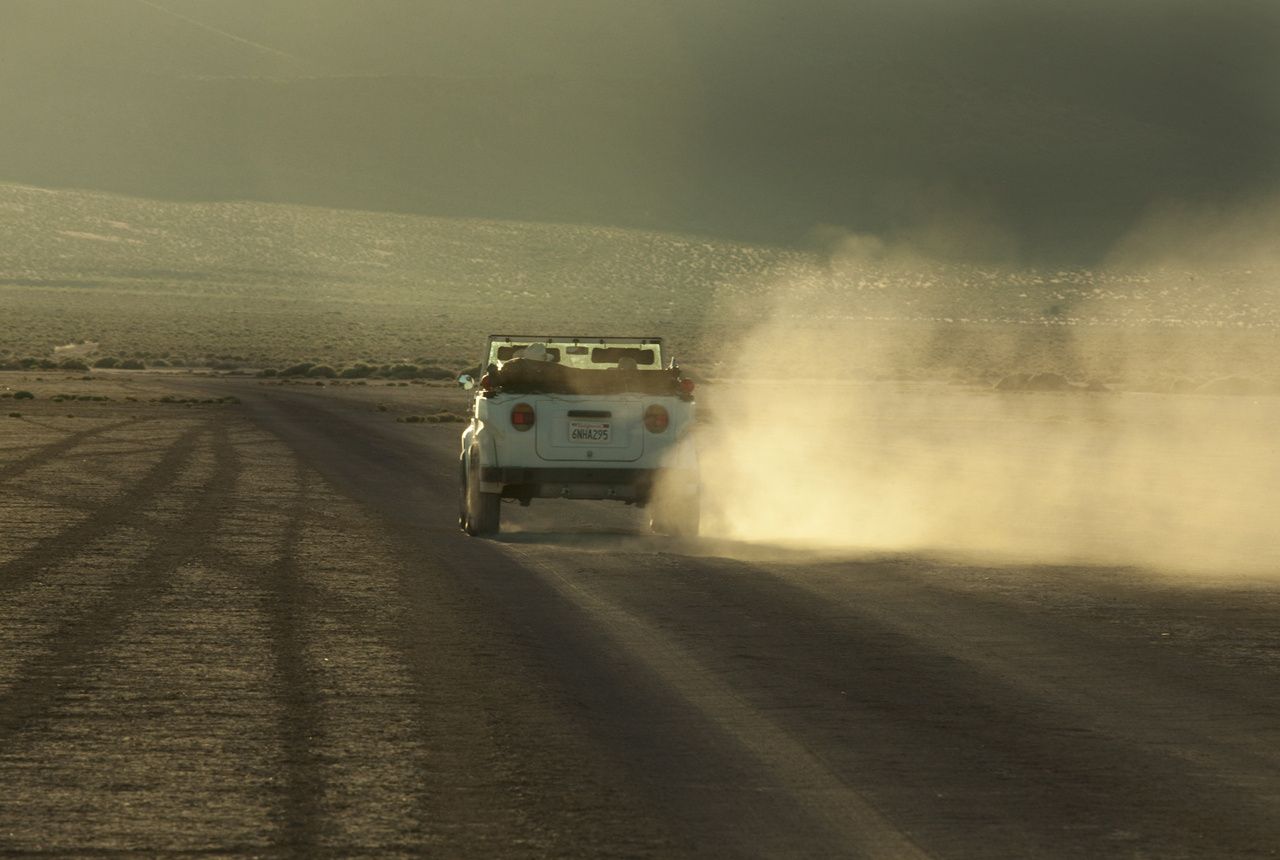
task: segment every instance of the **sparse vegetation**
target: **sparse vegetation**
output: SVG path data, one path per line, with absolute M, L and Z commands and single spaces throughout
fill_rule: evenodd
M 397 364 L 384 370 L 382 375 L 394 379 L 407 379 L 418 378 L 420 371 L 415 365 L 409 364 Z
M 13 393 L 13 399 L 18 400 L 27 400 L 34 399 L 36 395 L 32 392 L 27 390 L 20 390 Z
M 358 362 L 348 366 L 336 367 L 326 364 L 317 364 L 310 362 L 298 362 L 279 369 L 264 368 L 256 372 L 256 377 L 294 379 L 301 378 L 355 380 L 379 379 L 391 381 L 386 384 L 396 385 L 429 381 L 451 381 L 457 377 L 454 371 L 434 365 L 422 366 L 406 363 L 374 365 Z
M 395 419 L 397 423 L 408 423 L 412 424 L 423 423 L 435 424 L 464 422 L 468 420 L 466 415 L 448 411 L 441 411 L 427 415 L 416 415 L 400 416 Z
M 21 358 L 9 358 L 0 363 L 0 370 L 19 371 L 38 369 L 55 369 L 58 363 L 49 359 L 28 356 Z
M 142 370 L 147 368 L 145 362 L 138 358 L 128 358 L 122 359 L 115 356 L 103 356 L 93 362 L 93 369 L 115 369 Z M 63 362 L 60 367 L 67 367 L 67 362 Z M 82 369 L 88 370 L 87 366 L 82 365 Z
M 226 396 L 218 398 L 199 398 L 193 397 L 185 398 L 172 395 L 165 395 L 159 398 L 152 399 L 150 402 L 166 404 L 183 405 L 221 405 L 238 404 L 242 401 L 236 396 Z

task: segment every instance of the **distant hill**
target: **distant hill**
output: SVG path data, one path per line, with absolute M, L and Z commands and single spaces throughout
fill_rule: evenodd
M 263 203 L 181 203 L 0 184 L 0 355 L 49 356 L 57 346 L 87 340 L 100 344 L 102 354 L 201 362 L 219 358 L 263 367 L 303 360 L 330 362 L 414 360 L 464 366 L 490 331 L 581 332 L 667 335 L 682 357 L 699 345 L 708 326 L 737 338 L 758 316 L 757 300 L 806 257 L 793 252 L 664 233 L 544 223 L 441 218 Z
M 1274 333 L 1280 326 L 1275 263 L 1157 270 L 1037 269 L 934 262 L 866 252 L 854 241 L 817 254 L 678 233 L 539 222 L 452 218 L 255 202 L 184 203 L 97 193 L 0 184 L 0 358 L 53 357 L 58 347 L 90 341 L 101 355 L 185 363 L 280 367 L 304 360 L 336 365 L 409 361 L 457 369 L 474 363 L 477 346 L 489 332 L 662 334 L 686 364 L 732 376 L 744 355 L 771 356 L 780 377 L 849 374 L 862 378 L 988 380 L 1023 372 L 1054 372 L 1078 382 L 1153 368 L 1195 381 L 1277 367 Z

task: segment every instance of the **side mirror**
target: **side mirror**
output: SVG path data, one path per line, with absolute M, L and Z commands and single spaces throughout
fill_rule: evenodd
M 457 377 L 457 382 L 464 390 L 470 390 L 475 387 L 476 383 L 473 377 L 469 374 L 463 373 Z

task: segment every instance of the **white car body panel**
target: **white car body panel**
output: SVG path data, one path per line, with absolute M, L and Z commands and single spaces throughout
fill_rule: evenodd
M 689 433 L 695 419 L 695 404 L 688 388 L 679 386 L 678 370 L 659 365 L 649 370 L 626 369 L 651 392 L 621 390 L 614 393 L 581 394 L 539 390 L 508 391 L 494 385 L 478 388 L 472 409 L 472 420 L 461 436 L 462 475 L 475 474 L 480 492 L 527 503 L 536 498 L 610 499 L 641 505 L 649 504 L 660 484 L 662 492 L 695 499 L 699 489 L 696 451 Z M 660 362 L 662 342 L 657 338 L 530 338 L 490 336 L 487 357 L 493 359 L 502 343 L 518 349 L 531 342 L 553 343 L 562 356 L 570 349 L 629 350 L 639 344 Z M 512 425 L 512 411 L 520 403 L 533 408 L 533 426 L 525 429 Z M 660 406 L 667 414 L 666 426 L 656 432 L 645 425 L 646 411 Z M 577 357 L 577 369 L 591 371 L 591 381 L 612 379 L 608 369 L 595 369 L 584 355 Z M 496 371 L 501 362 L 491 361 L 487 367 Z

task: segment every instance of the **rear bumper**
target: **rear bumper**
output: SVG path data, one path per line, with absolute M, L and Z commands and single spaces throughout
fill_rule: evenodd
M 482 466 L 480 470 L 481 481 L 507 484 L 516 483 L 545 483 L 652 484 L 655 476 L 661 469 L 538 467 L 534 468 L 491 466 Z
M 662 482 L 697 485 L 697 476 L 684 470 L 621 468 L 511 467 L 485 466 L 480 469 L 481 488 L 487 492 L 500 492 L 504 497 L 521 499 L 544 498 L 613 499 L 643 503 L 648 501 L 656 485 Z

